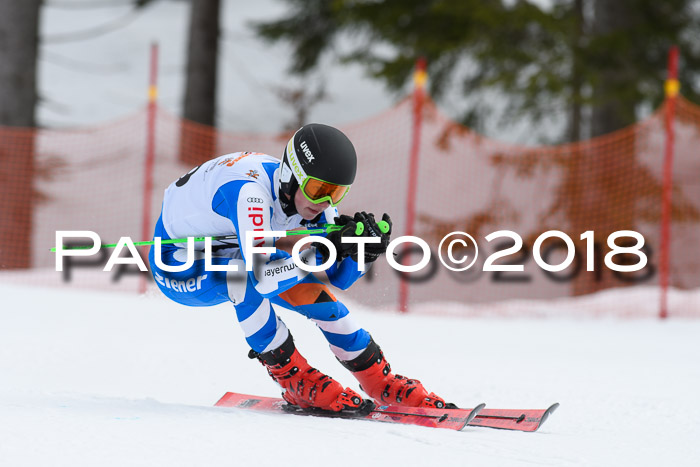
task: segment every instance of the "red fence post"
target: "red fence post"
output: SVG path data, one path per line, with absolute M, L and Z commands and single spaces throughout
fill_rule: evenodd
M 422 112 L 425 95 L 425 84 L 427 79 L 426 64 L 426 59 L 421 57 L 417 60 L 414 73 L 413 110 L 412 138 L 411 145 L 409 167 L 409 174 L 407 183 L 406 222 L 405 235 L 409 236 L 413 235 L 415 219 L 415 212 L 418 172 L 419 153 L 421 138 L 422 116 Z M 399 308 L 401 312 L 407 312 L 409 291 L 408 284 L 406 280 L 401 279 L 399 291 Z M 410 255 L 406 254 L 404 257 L 404 264 L 409 263 Z
M 670 49 L 668 61 L 668 73 L 665 85 L 665 127 L 666 139 L 664 161 L 662 195 L 662 208 L 659 275 L 661 298 L 659 318 L 664 319 L 668 317 L 668 292 L 670 269 L 672 192 L 673 177 L 672 175 L 674 148 L 674 125 L 676 101 L 680 86 L 678 79 L 678 49 L 676 45 Z
M 157 105 L 157 82 L 158 60 L 158 44 L 154 42 L 151 46 L 150 57 L 150 73 L 148 93 L 147 122 L 146 144 L 144 164 L 143 200 L 142 209 L 142 239 L 146 239 L 150 238 L 152 230 L 151 221 L 151 213 L 153 182 L 153 173 L 155 157 L 155 137 Z M 146 277 L 142 275 L 139 285 L 139 293 L 145 293 L 147 285 L 147 281 Z M 143 247 L 142 252 L 142 256 L 147 258 L 148 247 Z

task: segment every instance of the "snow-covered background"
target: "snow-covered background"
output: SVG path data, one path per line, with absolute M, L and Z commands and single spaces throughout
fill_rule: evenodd
M 376 423 L 262 414 L 212 407 L 227 390 L 275 397 L 279 391 L 260 364 L 246 357 L 247 348 L 230 304 L 202 309 L 182 307 L 155 293 L 140 297 L 118 294 L 0 285 L 3 301 L 0 316 L 0 466 L 166 466 L 283 465 L 330 466 L 429 465 L 449 466 L 574 465 L 695 466 L 700 462 L 700 407 L 697 402 L 700 391 L 700 321 L 640 319 L 471 319 L 373 312 L 349 302 L 353 314 L 373 333 L 396 371 L 422 380 L 428 388 L 466 407 L 484 401 L 492 408 L 543 408 L 557 401 L 562 406 L 537 433 L 509 432 L 472 427 L 462 432 Z M 317 367 L 358 390 L 355 380 L 334 360 L 320 332 L 304 318 L 284 310 L 279 313 L 291 329 L 301 352 Z M 620 303 L 628 299 L 627 291 L 618 291 Z
M 212 407 L 227 390 L 273 396 L 280 394 L 260 364 L 246 358 L 247 348 L 230 304 L 203 309 L 186 308 L 167 300 L 156 291 L 140 296 L 57 287 L 28 287 L 26 283 L 46 281 L 35 271 L 0 278 L 0 466 L 280 466 L 479 465 L 575 465 L 700 466 L 700 405 L 700 321 L 675 318 L 664 322 L 653 318 L 658 308 L 658 292 L 653 287 L 610 291 L 576 300 L 511 302 L 489 305 L 488 313 L 477 313 L 464 303 L 440 307 L 443 315 L 427 314 L 438 307 L 426 305 L 410 315 L 374 311 L 347 301 L 353 313 L 381 344 L 396 371 L 422 380 L 431 390 L 464 407 L 485 401 L 492 408 L 543 408 L 556 401 L 562 405 L 537 434 L 470 428 L 462 432 L 364 422 L 267 415 Z M 105 123 L 136 113 L 146 102 L 149 46 L 153 40 L 161 45 L 159 105 L 179 115 L 182 103 L 188 6 L 185 2 L 161 0 L 130 19 L 128 7 L 66 8 L 78 2 L 55 0 L 43 10 L 40 85 L 43 100 L 38 117 L 42 125 L 71 128 Z M 286 83 L 289 51 L 284 45 L 271 47 L 254 38 L 248 24 L 284 13 L 281 1 L 228 1 L 224 5 L 219 124 L 222 129 L 270 133 L 279 130 L 292 116 L 269 88 Z M 396 101 L 378 83 L 365 78 L 361 68 L 329 65 L 323 71 L 330 99 L 312 109 L 312 119 L 338 125 L 366 118 L 390 107 Z M 303 318 L 283 309 L 280 314 L 292 330 L 300 351 L 317 367 L 357 390 L 357 383 L 333 358 L 319 331 Z M 126 26 L 89 41 L 60 42 L 62 34 L 92 29 L 124 15 Z M 580 313 L 582 300 L 606 303 L 610 309 L 635 308 L 636 319 L 602 318 Z M 698 303 L 698 292 L 672 292 L 671 308 L 681 310 Z M 528 143 L 527 132 L 501 134 L 502 139 Z M 512 317 L 526 308 L 528 319 Z

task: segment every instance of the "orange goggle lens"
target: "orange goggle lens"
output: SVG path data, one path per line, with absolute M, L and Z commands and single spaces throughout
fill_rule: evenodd
M 328 200 L 332 206 L 336 205 L 342 200 L 349 190 L 350 186 L 332 184 L 309 176 L 305 181 L 302 190 L 308 200 L 315 204 L 319 204 Z

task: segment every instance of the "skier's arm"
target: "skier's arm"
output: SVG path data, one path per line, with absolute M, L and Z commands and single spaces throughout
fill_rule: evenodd
M 255 252 L 247 252 L 247 245 L 251 244 L 254 247 L 274 247 L 275 238 L 262 236 L 257 232 L 271 231 L 272 200 L 264 188 L 253 182 L 243 181 L 232 181 L 220 187 L 211 203 L 215 212 L 230 219 L 238 236 L 240 249 L 247 267 L 249 267 L 249 261 L 253 261 L 253 270 L 248 272 L 250 278 L 257 291 L 265 298 L 276 296 L 297 284 L 306 277 L 309 273 L 297 267 L 288 252 L 278 251 L 272 254 Z M 310 248 L 300 253 L 300 259 L 310 265 L 316 265 L 316 248 Z
M 347 257 L 340 261 L 335 263 L 328 269 L 326 271 L 327 276 L 332 285 L 342 290 L 346 290 L 351 286 L 369 270 L 370 265 L 366 263 L 364 272 L 360 272 L 357 263 L 351 257 Z

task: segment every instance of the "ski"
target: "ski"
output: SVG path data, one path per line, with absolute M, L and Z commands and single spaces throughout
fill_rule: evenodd
M 488 409 L 483 410 L 468 424 L 471 426 L 476 426 L 492 428 L 530 432 L 538 430 L 541 426 L 555 410 L 559 407 L 559 403 L 555 403 L 548 408 L 543 410 Z
M 281 398 L 266 397 L 228 392 L 214 405 L 220 407 L 227 407 L 271 413 L 278 413 L 335 418 L 365 420 L 391 423 L 415 425 L 427 427 L 452 429 L 458 431 L 463 429 L 472 422 L 484 407 L 483 403 L 472 409 L 453 409 L 419 408 L 390 405 L 378 405 L 370 400 L 365 400 L 358 410 L 336 412 L 317 409 L 303 409 L 289 404 Z

